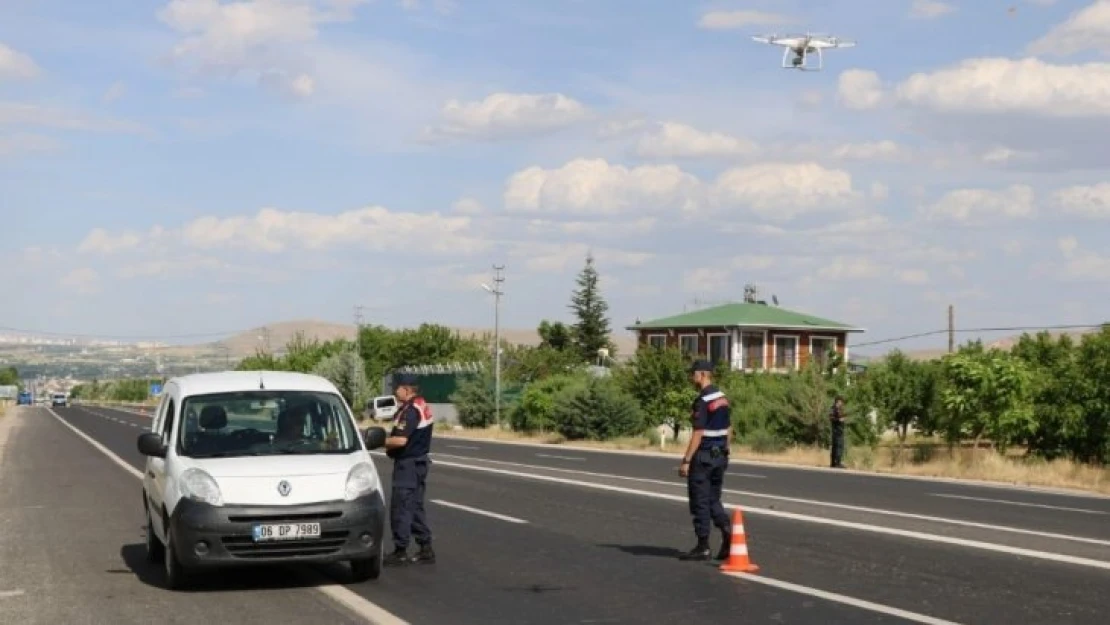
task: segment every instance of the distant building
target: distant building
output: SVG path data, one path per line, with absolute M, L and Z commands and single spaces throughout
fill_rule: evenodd
M 835 351 L 847 361 L 849 354 L 849 335 L 866 331 L 851 325 L 777 307 L 761 302 L 725 304 L 678 315 L 638 323 L 626 329 L 636 332 L 639 346 L 669 347 L 679 348 L 689 358 L 701 357 L 716 362 L 726 361 L 732 369 L 750 371 L 787 371 L 801 368 L 812 360 L 824 361 L 830 352 Z

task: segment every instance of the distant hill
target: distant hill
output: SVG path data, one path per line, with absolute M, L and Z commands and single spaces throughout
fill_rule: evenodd
M 293 320 L 271 324 L 250 329 L 217 342 L 195 347 L 202 348 L 219 349 L 219 345 L 226 346 L 232 358 L 240 358 L 254 354 L 263 344 L 263 338 L 268 336 L 269 349 L 278 353 L 299 331 L 309 340 L 315 338 L 321 341 L 340 339 L 352 340 L 355 335 L 355 325 L 313 320 Z M 540 338 L 536 330 L 507 329 L 503 327 L 500 331 L 503 339 L 512 344 L 535 346 L 540 343 Z M 619 355 L 628 355 L 634 352 L 636 343 L 635 337 L 627 333 L 610 336 L 617 346 Z M 479 328 L 449 327 L 454 331 L 465 337 L 479 338 L 492 337 L 493 328 Z

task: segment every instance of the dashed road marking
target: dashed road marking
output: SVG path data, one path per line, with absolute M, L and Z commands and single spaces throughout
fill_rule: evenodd
M 984 502 L 997 503 L 1009 505 L 1047 509 L 1082 513 L 1100 515 L 1110 515 L 1110 513 L 1103 511 L 1043 504 L 986 498 L 937 493 L 930 493 L 931 496 Z
M 432 502 L 447 507 L 453 508 L 488 517 L 493 518 L 512 523 L 521 524 L 527 524 L 528 522 L 522 519 L 464 505 L 433 498 Z

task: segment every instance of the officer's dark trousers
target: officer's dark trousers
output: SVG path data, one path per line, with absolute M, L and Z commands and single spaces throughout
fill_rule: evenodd
M 845 444 L 845 434 L 843 426 L 833 426 L 832 433 L 831 466 L 842 466 Z
M 418 545 L 430 544 L 432 536 L 426 520 L 424 508 L 425 483 L 429 468 L 429 461 L 426 457 L 418 459 L 411 458 L 395 460 L 392 478 L 392 489 L 390 507 L 391 531 L 395 547 L 399 549 L 406 549 L 414 534 Z
M 698 539 L 708 539 L 713 525 L 726 533 L 730 531 L 730 519 L 721 502 L 723 480 L 728 464 L 728 456 L 723 453 L 715 454 L 707 450 L 700 450 L 695 454 L 688 473 L 688 494 L 689 508 L 692 515 L 695 534 Z

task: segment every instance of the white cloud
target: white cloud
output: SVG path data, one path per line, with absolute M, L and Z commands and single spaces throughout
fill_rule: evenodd
M 933 72 L 914 74 L 895 88 L 899 101 L 938 112 L 953 113 L 1020 113 L 1059 118 L 1074 117 L 1101 117 L 1110 115 L 1110 63 L 1090 63 L 1079 65 L 1053 65 L 1037 59 L 977 58 L 963 61 L 951 67 Z
M 601 248 L 579 243 L 551 243 L 521 242 L 513 245 L 510 255 L 516 258 L 524 258 L 527 269 L 538 272 L 561 272 L 583 263 L 587 253 L 592 253 L 599 266 L 610 265 L 626 267 L 639 267 L 653 258 L 655 254 L 640 252 L 634 252 L 609 248 Z
M 747 139 L 733 136 L 719 132 L 706 132 L 681 123 L 667 122 L 661 124 L 653 131 L 641 137 L 635 150 L 640 157 L 665 159 L 678 158 L 705 158 L 750 156 L 759 149 L 755 143 Z
M 123 97 L 127 91 L 126 85 L 120 81 L 112 83 L 104 93 L 101 98 L 104 103 L 114 103 Z
M 5 158 L 40 153 L 49 153 L 60 149 L 62 144 L 53 138 L 39 135 L 24 133 L 17 133 L 10 135 L 0 135 L 0 158 Z
M 0 102 L 0 125 L 38 126 L 64 130 L 148 134 L 149 130 L 140 124 L 128 121 L 89 115 L 81 112 L 33 104 L 10 102 Z
M 857 110 L 864 110 L 876 108 L 881 104 L 884 98 L 883 85 L 880 77 L 876 72 L 868 70 L 853 69 L 842 72 L 839 77 L 837 90 L 838 99 L 845 107 Z
M 768 26 L 789 24 L 795 21 L 791 18 L 782 14 L 753 10 L 735 10 L 731 11 L 711 11 L 703 14 L 698 23 L 701 28 L 713 30 L 727 30 L 744 28 L 749 26 L 764 25 Z
M 932 205 L 925 207 L 924 212 L 929 219 L 944 220 L 963 223 L 984 223 L 991 219 L 1012 219 L 1032 217 L 1035 213 L 1035 194 L 1032 188 L 1026 185 L 1014 185 L 1002 190 L 978 189 L 958 189 L 947 193 Z
M 1052 270 L 1058 278 L 1070 281 L 1082 281 L 1105 282 L 1110 281 L 1110 258 L 1082 248 L 1075 237 L 1064 237 L 1057 240 L 1058 247 L 1065 260 Z
M 747 207 L 760 217 L 776 221 L 787 221 L 804 214 L 819 212 L 836 212 L 860 198 L 860 194 L 853 188 L 851 174 L 842 170 L 828 169 L 816 163 L 765 163 L 731 169 L 721 174 L 712 187 L 711 196 L 719 207 Z
M 107 255 L 136 248 L 145 240 L 143 236 L 133 231 L 127 231 L 116 234 L 112 234 L 102 228 L 95 228 L 86 235 L 76 250 L 81 253 L 94 253 Z
M 85 267 L 75 269 L 63 276 L 60 282 L 63 287 L 81 294 L 93 294 L 99 292 L 101 288 L 101 282 L 99 274 L 93 269 Z
M 630 235 L 642 235 L 652 231 L 655 227 L 658 220 L 652 216 L 624 221 L 557 221 L 542 219 L 532 219 L 528 221 L 527 228 L 528 232 L 534 234 L 545 234 L 558 233 L 579 236 L 584 235 L 620 238 Z
M 1064 22 L 1054 27 L 1047 34 L 1028 45 L 1028 53 L 1036 55 L 1047 55 L 1066 56 L 1085 51 L 1094 50 L 1105 53 L 1110 51 L 1110 0 L 1097 0 L 1088 6 L 1073 14 Z
M 41 71 L 37 64 L 27 55 L 16 50 L 0 42 L 0 81 L 7 79 L 30 79 L 38 76 Z
M 279 253 L 290 249 L 321 250 L 340 245 L 354 245 L 377 250 L 399 249 L 419 240 L 423 249 L 464 253 L 485 249 L 486 243 L 470 236 L 470 218 L 465 216 L 447 216 L 436 213 L 410 213 L 392 212 L 382 206 L 371 206 L 335 214 L 286 211 L 265 207 L 252 216 L 219 217 L 211 216 L 198 218 L 183 227 L 182 234 L 187 245 L 203 249 L 233 247 L 246 250 Z
M 316 78 L 306 73 L 292 75 L 282 70 L 270 70 L 263 73 L 259 78 L 259 84 L 277 93 L 296 98 L 310 98 L 316 91 Z
M 632 212 L 650 212 L 675 208 L 692 211 L 697 205 L 700 188 L 698 179 L 673 165 L 655 165 L 630 168 L 609 163 L 603 159 L 576 159 L 557 169 L 546 169 L 536 166 L 517 172 L 507 181 L 504 193 L 504 204 L 510 211 L 610 215 Z
M 705 182 L 673 165 L 646 165 L 631 168 L 610 163 L 602 159 L 576 159 L 556 169 L 546 169 L 536 166 L 517 172 L 508 180 L 504 193 L 504 204 L 509 211 L 607 215 L 677 211 L 688 213 L 708 207 L 730 212 L 746 209 L 763 218 L 779 221 L 789 220 L 804 214 L 842 210 L 863 197 L 853 188 L 850 174 L 844 171 L 825 168 L 815 163 L 764 163 L 730 169 L 720 174 L 712 183 Z
M 716 292 L 731 284 L 732 271 L 724 268 L 710 267 L 703 267 L 685 271 L 682 278 L 682 287 L 684 291 L 693 293 Z
M 461 198 L 452 204 L 452 208 L 453 212 L 463 215 L 480 215 L 486 212 L 485 207 L 478 201 L 472 198 Z
M 911 6 L 910 13 L 911 17 L 917 19 L 931 19 L 945 15 L 955 11 L 955 7 L 949 4 L 935 0 L 914 0 Z
M 842 256 L 832 258 L 828 263 L 818 269 L 817 276 L 822 281 L 846 281 L 872 279 L 879 277 L 884 273 L 884 267 L 879 265 L 871 256 L 859 256 L 847 257 Z
M 1110 219 L 1110 183 L 1099 183 L 1092 185 L 1077 185 L 1057 190 L 1052 196 L 1051 202 L 1064 213 L 1089 219 Z
M 590 111 L 581 103 L 560 93 L 538 94 L 500 92 L 491 94 L 482 100 L 473 102 L 449 101 L 441 109 L 442 123 L 438 126 L 425 129 L 425 137 L 432 140 L 441 138 L 462 137 L 491 139 L 531 135 L 555 131 L 580 122 L 590 117 Z
M 898 277 L 899 281 L 906 284 L 918 285 L 927 283 L 931 280 L 927 271 L 919 269 L 907 269 L 899 272 Z

